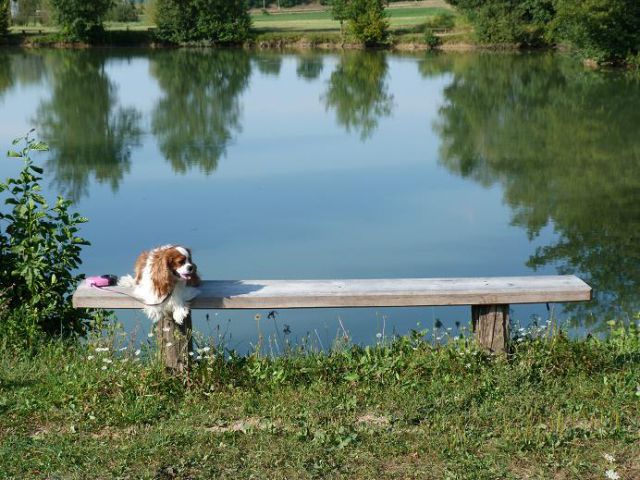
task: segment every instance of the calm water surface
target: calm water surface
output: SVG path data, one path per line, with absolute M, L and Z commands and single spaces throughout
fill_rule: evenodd
M 640 263 L 640 83 L 623 73 L 589 72 L 572 60 L 553 55 L 469 54 L 398 56 L 376 53 L 314 54 L 252 54 L 240 51 L 4 51 L 0 55 L 0 144 L 8 148 L 12 139 L 35 127 L 38 137 L 50 144 L 52 151 L 37 158 L 44 165 L 48 196 L 61 191 L 77 200 L 77 209 L 91 220 L 82 231 L 93 244 L 83 252 L 85 273 L 130 273 L 137 253 L 152 246 L 172 242 L 190 245 L 205 279 L 426 277 L 577 273 L 595 288 L 597 300 L 586 306 L 555 305 L 554 313 L 585 328 L 612 317 L 631 319 L 639 309 Z M 256 313 L 263 333 L 300 338 L 308 333 L 328 347 L 339 328 L 339 317 L 356 342 L 375 342 L 376 333 L 405 333 L 417 324 L 430 329 L 438 318 L 447 326 L 469 322 L 468 308 L 413 308 L 409 309 L 347 309 L 280 311 L 275 325 L 265 312 L 196 312 L 196 326 L 206 334 L 225 333 L 230 346 L 243 350 L 257 338 Z M 514 317 L 523 323 L 548 315 L 545 305 L 514 307 Z M 144 336 L 149 324 L 140 313 L 119 313 L 128 328 Z M 9 159 L 0 162 L 1 177 L 15 173 L 20 165 Z

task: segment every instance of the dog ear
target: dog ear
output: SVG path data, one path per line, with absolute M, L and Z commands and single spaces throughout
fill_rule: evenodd
M 164 297 L 170 293 L 173 289 L 175 284 L 175 279 L 171 269 L 171 258 L 168 250 L 162 250 L 155 254 L 151 261 L 151 280 L 156 294 L 160 297 Z
M 144 269 L 146 265 L 149 252 L 143 251 L 138 257 L 135 263 L 135 268 L 134 266 L 135 274 L 135 284 L 139 284 L 142 278 Z

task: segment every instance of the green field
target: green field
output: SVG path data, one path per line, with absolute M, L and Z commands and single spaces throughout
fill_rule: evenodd
M 265 14 L 260 12 L 253 12 L 252 17 L 254 28 L 259 31 L 281 31 L 294 32 L 323 31 L 339 31 L 340 27 L 339 22 L 332 20 L 329 11 L 313 11 L 311 12 L 296 12 L 274 13 Z M 391 29 L 400 29 L 409 28 L 424 23 L 430 16 L 446 13 L 452 14 L 452 10 L 438 7 L 406 7 L 402 8 L 387 8 Z

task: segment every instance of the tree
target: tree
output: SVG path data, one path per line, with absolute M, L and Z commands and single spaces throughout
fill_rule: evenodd
M 55 12 L 56 19 L 62 28 L 62 33 L 71 39 L 80 40 L 87 40 L 93 38 L 103 31 L 102 23 L 107 13 L 113 4 L 113 0 L 50 0 Z
M 251 22 L 246 1 L 242 0 L 157 0 L 155 9 L 158 28 L 158 37 L 163 40 L 177 43 L 193 41 L 206 41 L 226 43 L 242 42 L 249 37 Z
M 578 49 L 583 56 L 600 61 L 623 61 L 627 56 L 637 54 L 640 49 L 640 3 L 636 0 L 556 0 L 557 13 L 551 26 L 552 35 L 558 40 L 567 40 Z
M 386 14 L 384 6 L 384 0 L 350 0 L 348 9 L 349 11 L 349 26 L 350 30 L 355 37 L 366 45 L 375 45 L 383 43 L 387 40 L 388 36 L 389 23 L 386 18 Z
M 7 35 L 10 22 L 10 5 L 9 0 L 0 0 L 0 38 Z
M 341 37 L 344 37 L 344 29 L 343 27 L 344 21 L 349 19 L 349 6 L 350 0 L 330 0 L 330 11 L 333 19 L 340 22 L 340 27 Z
M 470 20 L 474 26 L 476 36 L 481 43 L 516 44 L 523 44 L 536 45 L 545 43 L 548 24 L 553 19 L 554 11 L 554 0 L 446 0 L 451 4 L 459 8 Z

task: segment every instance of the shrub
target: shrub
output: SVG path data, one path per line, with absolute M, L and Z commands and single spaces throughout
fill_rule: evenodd
M 34 164 L 30 157 L 31 152 L 47 150 L 47 145 L 31 139 L 27 136 L 14 142 L 24 141 L 25 145 L 21 151 L 10 151 L 8 156 L 22 159 L 24 163 L 22 170 L 17 178 L 9 178 L 0 185 L 0 192 L 5 194 L 4 204 L 9 211 L 0 211 L 0 302 L 4 307 L 0 312 L 0 336 L 18 342 L 31 344 L 43 334 L 55 334 L 84 333 L 90 317 L 86 311 L 73 309 L 70 301 L 71 295 L 81 277 L 72 272 L 81 264 L 80 255 L 82 246 L 90 243 L 77 235 L 79 225 L 87 221 L 78 214 L 69 212 L 71 201 L 58 197 L 54 206 L 50 207 L 41 192 L 40 184 L 42 169 Z
M 158 26 L 158 37 L 162 40 L 178 43 L 193 41 L 206 41 L 232 43 L 244 41 L 249 37 L 251 22 L 246 1 L 242 0 L 157 0 L 155 21 Z
M 432 29 L 428 28 L 426 28 L 424 34 L 424 40 L 427 45 L 431 48 L 435 48 L 441 44 L 441 39 L 437 36 L 435 34 Z
M 10 19 L 10 7 L 9 0 L 0 0 L 0 37 L 5 36 L 8 32 L 9 25 Z
M 62 32 L 64 36 L 72 40 L 88 40 L 94 38 L 103 31 L 102 22 L 113 3 L 113 0 L 50 0 L 55 12 L 56 19 L 62 28 Z
M 389 24 L 386 18 L 386 14 L 383 0 L 352 0 L 349 9 L 349 26 L 351 33 L 355 36 L 357 40 L 362 42 L 366 45 L 377 45 L 385 42 L 388 37 Z
M 557 0 L 556 4 L 557 12 L 551 28 L 553 36 L 558 40 L 567 40 L 579 50 L 583 56 L 600 61 L 622 61 L 626 58 L 632 56 L 640 51 L 640 3 L 636 0 Z
M 473 24 L 478 40 L 482 43 L 496 43 L 513 44 L 517 43 L 530 44 L 539 44 L 545 42 L 545 34 L 548 23 L 552 20 L 554 12 L 553 0 L 448 0 L 450 4 L 454 5 L 464 12 Z

